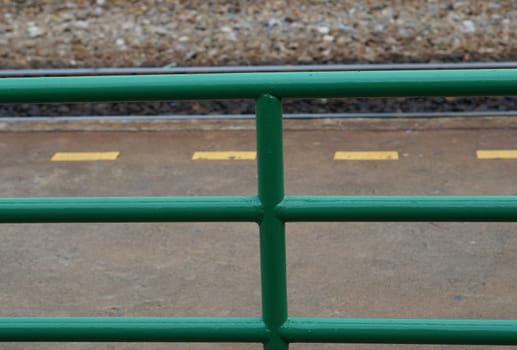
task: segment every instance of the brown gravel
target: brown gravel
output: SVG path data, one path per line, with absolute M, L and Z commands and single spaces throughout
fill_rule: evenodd
M 470 61 L 517 60 L 517 4 L 515 0 L 481 1 L 398 0 L 389 2 L 377 0 L 313 1 L 170 1 L 148 0 L 44 1 L 0 0 L 0 68 L 157 66 L 172 65 L 219 65 L 311 63 Z

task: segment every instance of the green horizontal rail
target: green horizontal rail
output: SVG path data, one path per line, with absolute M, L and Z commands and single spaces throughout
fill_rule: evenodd
M 383 71 L 309 72 L 202 74 L 129 76 L 59 77 L 31 78 L 0 78 L 0 103 L 33 103 L 66 102 L 173 100 L 177 99 L 223 99 L 256 98 L 265 93 L 281 98 L 356 97 L 421 96 L 465 96 L 469 95 L 482 96 L 511 95 L 517 94 L 517 69 L 483 69 L 476 70 Z
M 181 222 L 204 221 L 230 221 L 259 222 L 263 215 L 263 208 L 258 198 L 254 196 L 210 196 L 206 197 L 122 197 L 0 198 L 0 223 L 42 223 L 75 222 Z M 517 222 L 517 196 L 322 196 L 286 196 L 275 208 L 278 217 L 285 221 L 399 221 L 500 222 Z
M 469 320 L 433 319 L 360 319 L 318 318 L 291 317 L 280 329 L 281 336 L 289 342 L 342 343 L 432 344 L 491 345 L 517 345 L 517 320 Z
M 285 221 L 307 222 L 312 221 L 371 221 L 410 222 L 427 221 L 472 222 L 517 222 L 517 196 L 363 196 L 287 196 L 276 208 L 277 215 Z
M 203 318 L 181 317 L 175 318 L 155 317 L 4 317 L 0 319 L 0 341 L 7 342 L 197 342 L 267 342 L 271 335 L 261 318 Z M 319 343 L 435 344 L 490 345 L 517 345 L 517 320 L 462 320 L 440 319 L 357 319 L 292 317 L 280 327 L 280 336 L 284 341 L 292 343 L 312 342 Z
M 151 317 L 62 317 L 5 317 L 0 319 L 0 341 L 7 342 L 164 342 L 264 342 L 269 339 L 269 332 L 261 318 L 238 318 L 224 317 L 216 318 L 202 317 L 198 318 L 186 317 L 169 318 Z
M 262 206 L 257 196 L 201 196 L 199 197 L 91 197 L 75 198 L 71 197 L 57 198 L 0 198 L 0 223 L 59 223 L 82 222 L 177 222 L 210 221 L 216 222 L 229 221 L 258 222 L 262 215 Z

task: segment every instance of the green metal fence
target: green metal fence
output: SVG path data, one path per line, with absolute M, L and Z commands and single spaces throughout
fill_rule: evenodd
M 306 342 L 517 345 L 517 320 L 381 319 L 368 319 L 289 317 L 287 305 L 285 241 L 285 223 L 305 221 L 472 221 L 517 222 L 517 196 L 290 196 L 284 194 L 281 98 L 416 96 L 473 96 L 517 95 L 517 69 L 485 70 L 259 73 L 140 76 L 122 76 L 0 79 L 0 103 L 24 102 L 138 101 L 147 100 L 256 98 L 256 134 L 258 169 L 258 195 L 225 197 L 127 197 L 93 198 L 0 198 L 0 223 L 99 222 L 157 222 L 234 221 L 255 222 L 259 224 L 262 297 L 262 318 L 169 317 L 143 318 L 109 317 L 58 317 L 18 317 L 0 318 L 0 341 L 201 342 L 258 342 L 269 350 L 287 349 L 289 343 Z

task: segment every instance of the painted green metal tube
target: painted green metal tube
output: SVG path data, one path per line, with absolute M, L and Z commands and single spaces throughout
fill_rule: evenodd
M 236 221 L 257 222 L 261 220 L 262 214 L 262 205 L 256 196 L 214 196 L 212 197 L 91 197 L 75 198 L 71 197 L 59 198 L 0 198 L 0 223 L 52 223 L 79 222 L 182 222 L 205 221 Z
M 456 222 L 517 222 L 517 196 L 287 196 L 276 208 L 277 215 L 285 221 L 297 221 L 301 222 L 318 221 L 373 221 L 408 222 L 431 221 Z
M 474 70 L 378 71 L 316 72 L 256 73 L 203 74 L 123 76 L 20 78 L 0 78 L 0 103 L 86 102 L 101 101 L 139 101 L 189 99 L 220 99 L 257 98 L 262 94 L 267 93 L 281 98 L 340 97 L 436 96 L 460 96 L 475 95 L 480 96 L 513 95 L 517 94 L 517 69 L 480 69 Z
M 328 318 L 313 318 L 293 317 L 288 320 L 281 329 L 282 336 L 289 342 L 330 343 L 364 343 L 407 344 L 452 344 L 475 345 L 517 345 L 517 320 L 466 320 L 430 319 L 350 319 Z
M 260 318 L 194 318 L 190 317 L 180 318 L 138 317 L 133 318 L 117 317 L 61 317 L 57 318 L 47 317 L 14 317 L 10 318 L 0 318 L 0 341 L 7 342 L 128 342 L 266 342 L 269 338 L 269 332 Z
M 285 240 L 285 224 L 276 216 L 275 207 L 284 197 L 282 122 L 282 105 L 280 99 L 270 95 L 265 94 L 258 99 L 256 112 L 258 188 L 259 197 L 264 209 L 263 219 L 260 223 L 260 253 L 262 297 L 262 313 L 265 324 L 271 332 L 270 340 L 264 344 L 264 350 L 288 350 L 288 344 L 280 337 L 278 330 L 287 319 L 286 251 Z

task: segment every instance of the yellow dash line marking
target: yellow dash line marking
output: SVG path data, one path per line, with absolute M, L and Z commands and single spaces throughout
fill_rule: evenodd
M 192 157 L 192 160 L 256 160 L 256 152 L 236 151 L 223 151 L 221 152 L 195 152 Z
M 399 160 L 399 155 L 397 151 L 339 151 L 334 154 L 334 160 Z
M 477 158 L 480 159 L 516 159 L 517 157 L 517 150 L 477 150 Z
M 52 156 L 51 161 L 88 161 L 109 160 L 116 160 L 120 152 L 57 152 Z

